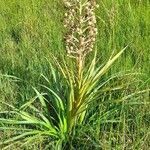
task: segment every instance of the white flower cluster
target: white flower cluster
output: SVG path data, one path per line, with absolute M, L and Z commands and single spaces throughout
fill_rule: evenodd
M 64 3 L 66 7 L 66 11 L 65 16 L 64 25 L 67 30 L 67 33 L 65 37 L 66 49 L 69 56 L 77 58 L 80 57 L 84 58 L 86 55 L 88 53 L 93 50 L 94 45 L 96 37 L 97 31 L 96 25 L 95 8 L 97 7 L 96 2 L 95 0 L 65 0 Z

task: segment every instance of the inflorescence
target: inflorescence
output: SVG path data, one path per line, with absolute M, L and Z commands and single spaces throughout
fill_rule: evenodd
M 95 8 L 99 5 L 96 5 L 96 1 L 94 0 L 64 0 L 64 2 L 66 9 L 64 24 L 65 28 L 67 29 L 67 33 L 65 37 L 65 39 L 67 54 L 71 57 L 83 59 L 89 52 L 93 50 L 94 45 L 96 38 L 97 30 L 96 25 Z

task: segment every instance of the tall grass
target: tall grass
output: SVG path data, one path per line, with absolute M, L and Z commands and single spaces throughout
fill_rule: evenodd
M 66 58 L 66 54 L 63 40 L 64 30 L 62 19 L 65 10 L 61 2 L 55 1 L 45 1 L 33 0 L 32 2 L 27 0 L 19 1 L 14 0 L 6 2 L 2 0 L 0 7 L 0 34 L 0 69 L 1 73 L 0 82 L 0 102 L 1 116 L 0 129 L 5 129 L 0 132 L 1 143 L 7 149 L 13 149 L 17 147 L 29 149 L 54 149 L 54 145 L 56 149 L 141 149 L 149 149 L 149 123 L 149 94 L 148 90 L 142 90 L 149 88 L 149 81 L 150 70 L 148 66 L 149 62 L 149 42 L 150 38 L 149 33 L 149 1 L 142 1 L 136 2 L 127 0 L 114 2 L 105 0 L 99 2 L 99 7 L 96 11 L 98 32 L 95 48 L 98 54 L 90 53 L 87 57 L 83 68 L 81 84 L 84 87 L 77 88 L 75 82 L 76 81 L 75 62 L 72 58 Z M 109 71 L 105 72 L 110 65 L 123 51 L 119 53 L 119 49 L 127 45 L 129 45 L 115 65 L 112 65 Z M 77 107 L 73 99 L 79 97 Z M 75 113 L 77 114 L 71 119 L 67 119 Z M 118 53 L 114 58 L 109 56 L 114 52 L 113 56 Z M 10 120 L 6 118 L 15 118 Z

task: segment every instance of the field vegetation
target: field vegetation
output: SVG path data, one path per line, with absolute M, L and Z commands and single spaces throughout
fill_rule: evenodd
M 54 149 L 61 150 L 112 150 L 146 150 L 150 149 L 150 64 L 150 0 L 96 0 L 99 7 L 93 6 L 97 22 L 93 24 L 95 33 L 89 40 L 89 32 L 83 36 L 92 43 L 85 48 L 84 52 L 78 53 L 73 51 L 67 51 L 67 45 L 71 49 L 71 45 L 67 43 L 66 33 L 70 34 L 70 26 L 64 24 L 64 17 L 68 18 L 67 9 L 62 0 L 0 0 L 0 149 L 5 150 L 23 150 L 21 149 L 48 150 Z M 80 39 L 80 34 L 75 38 Z M 80 45 L 77 46 L 80 52 Z M 77 17 L 81 16 L 77 13 Z

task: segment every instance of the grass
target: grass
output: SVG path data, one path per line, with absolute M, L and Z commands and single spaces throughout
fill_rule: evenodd
M 116 53 L 128 44 L 128 47 L 107 73 L 102 77 L 99 83 L 100 84 L 108 80 L 113 76 L 116 76 L 100 91 L 99 96 L 91 105 L 86 114 L 82 124 L 77 124 L 76 128 L 69 138 L 69 141 L 62 144 L 62 149 L 120 149 L 132 149 L 147 150 L 150 146 L 150 116 L 149 112 L 150 106 L 150 101 L 149 92 L 138 92 L 149 88 L 150 84 L 150 70 L 149 66 L 150 60 L 149 47 L 150 35 L 150 19 L 149 15 L 150 11 L 150 2 L 147 0 L 137 2 L 130 0 L 118 0 L 114 3 L 108 0 L 104 0 L 99 3 L 100 7 L 96 10 L 97 19 L 98 33 L 95 48 L 98 54 L 97 67 L 108 60 L 112 52 Z M 46 1 L 32 0 L 33 1 L 25 0 L 20 1 L 14 0 L 7 1 L 1 0 L 0 11 L 0 84 L 0 101 L 8 103 L 19 109 L 23 104 L 28 103 L 30 99 L 36 96 L 37 92 L 34 91 L 32 87 L 36 87 L 41 92 L 47 92 L 38 84 L 43 84 L 48 86 L 46 82 L 41 76 L 42 75 L 51 80 L 53 80 L 51 64 L 55 64 L 51 56 L 53 54 L 61 63 L 66 54 L 63 39 L 64 33 L 63 20 L 64 9 L 61 1 L 50 0 Z M 54 138 L 48 137 L 38 137 L 34 139 L 32 144 L 22 146 L 26 149 L 54 149 L 55 145 L 59 146 L 59 141 L 56 145 Z M 17 132 L 4 130 L 6 131 L 0 131 L 0 142 L 10 137 Z M 7 148 L 12 149 L 16 148 L 23 149 L 17 145 L 22 145 L 24 141 L 21 140 Z M 60 84 L 61 90 L 56 88 L 52 82 L 51 87 L 61 96 L 60 92 L 65 92 Z M 1 103 L 0 108 L 1 111 L 11 111 L 9 107 Z M 87 65 L 91 62 L 93 55 L 91 52 L 88 56 Z M 39 126 L 35 128 L 39 130 L 43 127 Z M 26 110 L 28 113 L 33 112 L 30 110 Z

